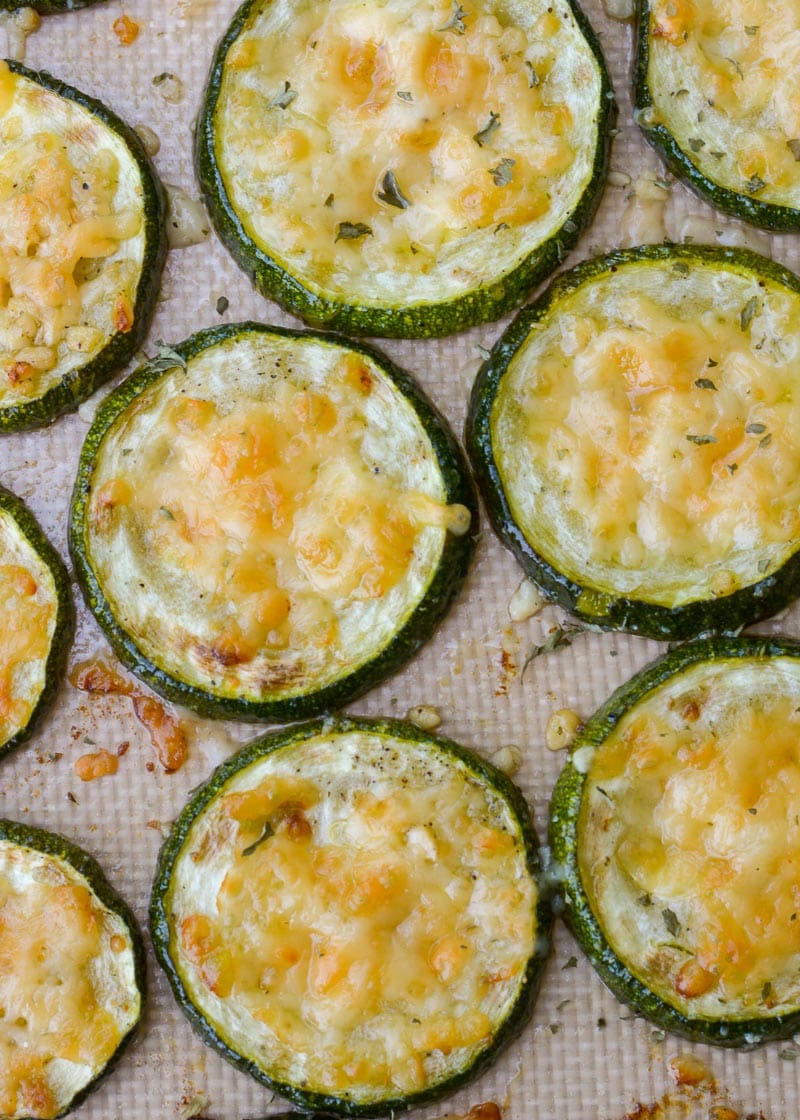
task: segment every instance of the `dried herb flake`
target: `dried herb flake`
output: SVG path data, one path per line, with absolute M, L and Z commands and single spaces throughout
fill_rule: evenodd
M 488 123 L 483 128 L 473 135 L 473 139 L 478 145 L 482 147 L 489 143 L 494 133 L 500 126 L 500 115 L 490 111 Z
M 540 79 L 532 63 L 526 59 L 525 61 L 525 65 L 528 71 L 528 82 L 529 88 L 534 88 L 540 84 Z
M 749 193 L 754 194 L 763 190 L 766 185 L 765 181 L 758 175 L 753 175 L 745 184 L 745 190 Z
M 445 25 L 438 29 L 440 31 L 451 31 L 462 36 L 466 30 L 465 18 L 469 16 L 469 13 L 461 7 L 457 0 L 453 0 L 453 10 L 450 20 Z
M 490 169 L 489 172 L 496 186 L 506 186 L 511 182 L 513 175 L 513 171 L 516 161 L 510 158 L 503 158 L 496 167 Z
M 396 96 L 402 100 L 408 102 L 413 102 L 413 96 L 411 92 L 403 90 L 404 91 L 397 91 Z
M 360 222 L 352 223 L 348 221 L 344 221 L 337 224 L 335 242 L 342 240 L 356 240 L 366 236 L 372 236 L 373 231 L 370 226 Z
M 384 176 L 381 184 L 382 190 L 378 192 L 377 198 L 389 205 L 401 209 L 406 209 L 410 207 L 411 203 L 403 193 L 392 170 L 388 170 Z
M 529 650 L 521 671 L 521 679 L 523 678 L 526 670 L 530 663 L 539 656 L 549 653 L 572 644 L 576 637 L 585 632 L 585 628 L 579 624 L 570 624 L 566 626 L 557 626 L 552 629 L 542 645 L 532 644 Z
M 670 935 L 677 937 L 681 931 L 681 924 L 676 914 L 669 908 L 665 908 L 661 913 L 667 930 Z
M 149 368 L 155 372 L 166 372 L 177 367 L 186 372 L 187 368 L 186 360 L 177 351 L 165 344 L 163 340 L 156 340 L 157 355 L 148 362 Z
M 717 443 L 717 438 L 711 435 L 703 435 L 687 434 L 686 439 L 689 442 L 699 446 L 710 444 Z
M 261 844 L 274 835 L 274 829 L 270 823 L 266 822 L 261 836 L 255 841 L 244 849 L 241 853 L 243 857 L 251 856 Z
M 758 306 L 758 300 L 756 296 L 752 296 L 748 301 L 743 308 L 740 314 L 740 326 L 743 331 L 747 330 L 754 316 Z
M 288 80 L 283 82 L 283 88 L 268 102 L 268 108 L 276 108 L 285 109 L 297 98 L 298 92 L 292 89 Z
M 713 381 L 707 378 L 703 377 L 696 379 L 694 383 L 695 387 L 706 390 L 717 391 L 717 386 Z

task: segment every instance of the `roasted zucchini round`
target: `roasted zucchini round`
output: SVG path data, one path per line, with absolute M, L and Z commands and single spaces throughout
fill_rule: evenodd
M 52 1120 L 77 1106 L 116 1062 L 139 1022 L 145 993 L 145 966 L 142 942 L 130 911 L 108 884 L 98 864 L 84 852 L 54 834 L 7 821 L 0 821 L 0 893 L 3 919 L 0 925 L 0 1007 L 0 1118 L 7 1120 L 29 1117 Z
M 151 927 L 154 946 L 181 1006 L 201 1035 L 228 1059 L 303 1108 L 353 1116 L 384 1115 L 438 1098 L 480 1072 L 521 1029 L 531 1011 L 549 942 L 550 908 L 529 813 L 520 791 L 500 772 L 456 745 L 399 722 L 326 719 L 263 737 L 224 763 L 184 809 L 162 851 L 152 898 Z
M 245 0 L 218 48 L 197 130 L 197 169 L 211 216 L 223 241 L 260 291 L 308 322 L 358 334 L 409 337 L 441 336 L 493 319 L 521 303 L 531 287 L 552 272 L 594 213 L 605 178 L 613 99 L 599 46 L 575 2 L 479 0 L 465 9 L 454 0 L 384 0 L 366 7 L 350 0 Z
M 800 384 L 796 375 L 800 321 L 800 280 L 782 267 L 746 250 L 648 246 L 592 260 L 561 276 L 532 307 L 521 312 L 484 364 L 473 389 L 467 441 L 495 528 L 529 574 L 552 598 L 591 624 L 661 638 L 686 638 L 709 630 L 732 631 L 785 606 L 800 590 Z
M 800 916 L 800 749 L 800 643 L 787 640 L 720 638 L 683 645 L 640 673 L 611 697 L 580 734 L 553 794 L 550 831 L 554 859 L 561 872 L 567 919 L 597 972 L 619 998 L 660 1026 L 689 1038 L 729 1046 L 747 1046 L 794 1034 L 800 1026 L 800 955 L 797 926 Z
M 775 4 L 765 0 L 724 0 L 711 6 L 692 0 L 637 0 L 638 22 L 635 86 L 636 119 L 650 142 L 666 160 L 672 171 L 716 207 L 757 225 L 773 230 L 800 230 L 800 9 L 796 3 Z
M 73 626 L 73 608 L 68 575 L 59 555 L 46 539 L 33 516 L 21 500 L 0 485 L 0 758 L 21 744 L 32 732 L 52 701 L 59 686 Z
M 72 510 L 71 548 L 87 600 L 123 661 L 157 691 L 204 714 L 285 721 L 337 707 L 393 672 L 428 638 L 460 587 L 471 556 L 477 517 L 475 498 L 464 459 L 442 420 L 409 378 L 376 352 L 332 337 L 249 324 L 238 324 L 197 333 L 168 358 L 143 367 L 104 402 L 84 444 Z
M 0 61 L 0 379 L 0 432 L 40 426 L 83 401 L 128 361 L 145 337 L 155 303 L 166 248 L 164 195 L 137 135 L 100 103 L 44 73 L 35 73 L 15 63 Z

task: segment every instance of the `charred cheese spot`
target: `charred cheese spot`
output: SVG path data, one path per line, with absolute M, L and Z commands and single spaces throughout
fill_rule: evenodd
M 470 512 L 459 504 L 448 505 L 434 450 L 411 405 L 372 361 L 335 345 L 244 332 L 242 340 L 213 345 L 189 362 L 189 372 L 165 377 L 142 395 L 106 438 L 95 474 L 88 512 L 92 556 L 103 586 L 150 657 L 181 677 L 218 692 L 238 691 L 253 697 L 304 690 L 336 678 L 379 651 L 424 592 L 448 534 L 461 535 L 469 528 Z
M 0 509 L 0 748 L 26 726 L 45 686 L 45 670 L 57 619 L 58 605 L 54 582 L 47 566 L 24 537 L 12 516 Z
M 692 1018 L 738 1020 L 792 1012 L 800 1006 L 799 959 L 800 862 L 798 858 L 800 787 L 800 710 L 797 702 L 800 673 L 796 658 L 772 657 L 759 661 L 743 658 L 691 666 L 654 690 L 620 721 L 595 752 L 588 772 L 579 825 L 579 863 L 584 888 L 605 935 L 618 956 L 666 1002 Z M 687 705 L 699 714 L 687 721 Z
M 140 1015 L 140 998 L 134 975 L 134 959 L 130 933 L 121 918 L 102 904 L 81 875 L 63 859 L 0 839 L 0 1093 L 0 1111 L 3 1116 L 51 1118 L 63 1112 L 77 1093 L 98 1075 Z
M 519 825 L 505 803 L 477 775 L 429 745 L 382 735 L 348 731 L 317 735 L 257 759 L 228 781 L 191 827 L 173 871 L 168 903 L 173 931 L 170 948 L 189 997 L 224 1040 L 278 1079 L 359 1103 L 424 1089 L 468 1066 L 488 1046 L 520 991 L 536 941 L 536 887 L 527 870 Z
M 133 328 L 133 310 L 144 250 L 140 172 L 124 142 L 79 103 L 46 89 L 0 62 L 0 357 L 0 407 L 7 408 L 37 398 L 100 351 L 116 332 L 126 333 Z
M 215 141 L 224 187 L 248 234 L 315 291 L 361 304 L 448 299 L 504 275 L 563 223 L 590 182 L 598 129 L 596 105 L 602 87 L 599 66 L 568 7 L 547 18 L 543 0 L 501 11 L 492 3 L 473 4 L 462 35 L 444 32 L 453 10 L 445 0 L 385 0 L 368 8 L 346 0 L 318 4 L 305 0 L 282 0 L 256 8 L 230 50 L 214 117 Z M 357 238 L 336 236 L 341 222 L 362 223 L 371 233 Z M 384 183 L 391 172 L 406 204 L 388 202 Z M 514 163 L 505 182 L 492 174 L 502 158 Z
M 800 134 L 800 2 L 773 4 L 765 0 L 724 0 L 710 8 L 683 0 L 656 0 L 652 5 L 647 76 L 657 120 L 665 123 L 683 151 L 709 180 L 740 194 L 752 194 L 757 200 L 800 209 L 800 167 L 797 151 Z
M 616 266 L 564 293 L 522 344 L 501 381 L 491 418 L 493 450 L 514 517 L 527 537 L 556 569 L 602 593 L 614 593 L 669 606 L 727 595 L 756 583 L 795 552 L 800 540 L 800 405 L 794 372 L 799 355 L 800 297 L 789 289 L 722 264 L 693 261 L 674 269 L 669 262 L 640 260 Z

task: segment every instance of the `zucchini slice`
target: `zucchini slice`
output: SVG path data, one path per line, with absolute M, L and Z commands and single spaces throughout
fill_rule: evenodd
M 797 928 L 800 893 L 800 820 L 796 814 L 800 795 L 800 643 L 788 640 L 719 638 L 681 646 L 641 672 L 612 696 L 581 733 L 553 793 L 550 832 L 554 858 L 562 871 L 567 919 L 592 964 L 617 997 L 665 1029 L 697 1040 L 730 1046 L 747 1046 L 794 1034 L 800 1025 L 800 955 Z
M 597 41 L 575 2 L 532 0 L 523 6 L 506 0 L 476 0 L 464 9 L 454 0 L 382 0 L 367 7 L 355 0 L 245 0 L 217 50 L 197 130 L 197 168 L 210 213 L 223 241 L 260 291 L 310 323 L 358 334 L 407 337 L 441 336 L 496 318 L 522 303 L 528 291 L 555 268 L 594 213 L 604 183 L 614 99 Z
M 0 892 L 3 902 L 0 930 L 0 956 L 14 966 L 0 969 L 0 1117 L 5 1120 L 33 1117 L 51 1120 L 77 1106 L 116 1062 L 139 1023 L 145 992 L 145 953 L 131 912 L 109 885 L 93 858 L 55 834 L 7 821 L 0 821 Z
M 775 4 L 765 0 L 725 0 L 710 7 L 695 0 L 638 0 L 637 56 L 634 64 L 636 117 L 648 140 L 662 154 L 672 171 L 715 207 L 770 230 L 800 230 L 800 9 L 796 3 Z
M 205 1040 L 260 1081 L 306 1109 L 349 1115 L 385 1115 L 440 1097 L 479 1073 L 522 1028 L 531 1011 L 549 943 L 550 909 L 529 812 L 520 791 L 500 772 L 456 745 L 399 722 L 326 719 L 262 737 L 224 763 L 184 809 L 162 851 L 151 906 L 152 941 L 181 1006 Z
M 502 539 L 548 595 L 591 624 L 661 638 L 685 638 L 710 630 L 733 630 L 782 609 L 800 590 L 800 450 L 800 384 L 795 373 L 800 321 L 800 279 L 753 252 L 697 247 L 647 246 L 588 261 L 558 279 L 532 307 L 520 313 L 479 373 L 473 390 L 467 439 L 491 517 Z
M 144 339 L 154 308 L 166 246 L 164 197 L 138 136 L 102 104 L 44 73 L 35 73 L 14 62 L 0 62 L 0 389 L 0 432 L 42 426 L 77 405 L 123 367 Z
M 0 758 L 21 744 L 29 736 L 52 702 L 60 683 L 73 626 L 73 608 L 68 574 L 59 555 L 45 537 L 33 516 L 21 500 L 0 485 Z
M 462 583 L 472 551 L 478 511 L 464 458 L 442 420 L 408 377 L 374 351 L 332 337 L 244 323 L 200 332 L 177 348 L 178 364 L 165 371 L 163 360 L 143 367 L 104 402 L 84 444 L 73 504 L 71 548 L 88 603 L 124 662 L 157 691 L 206 715 L 285 721 L 341 705 L 400 667 L 430 635 Z

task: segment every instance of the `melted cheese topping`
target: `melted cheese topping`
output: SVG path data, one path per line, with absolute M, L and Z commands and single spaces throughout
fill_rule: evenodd
M 250 237 L 314 290 L 369 305 L 395 299 L 415 303 L 451 297 L 504 275 L 563 224 L 575 207 L 592 176 L 601 74 L 568 6 L 510 1 L 473 4 L 460 18 L 447 0 L 387 0 L 369 5 L 343 0 L 277 0 L 258 6 L 229 50 L 214 120 L 216 145 L 224 186 Z
M 772 658 L 762 661 L 738 660 L 692 667 L 655 690 L 626 715 L 596 751 L 587 776 L 579 827 L 579 861 L 584 888 L 611 946 L 626 964 L 666 1001 L 692 1017 L 738 1019 L 783 1014 L 800 1008 L 800 753 L 800 666 L 795 658 Z
M 12 407 L 40 397 L 72 370 L 87 363 L 116 333 L 132 329 L 136 291 L 144 249 L 140 177 L 137 165 L 123 141 L 87 109 L 13 72 L 0 60 L 0 382 L 0 407 Z
M 756 582 L 783 564 L 800 544 L 800 398 L 797 374 L 800 361 L 800 298 L 772 281 L 759 281 L 724 264 L 639 262 L 625 263 L 565 294 L 531 330 L 500 383 L 491 418 L 493 451 L 514 517 L 535 549 L 561 572 L 604 593 L 620 593 L 669 606 L 727 594 Z
M 62 1114 L 76 1094 L 99 1074 L 139 1016 L 141 999 L 135 981 L 133 949 L 127 925 L 96 898 L 85 879 L 69 864 L 53 856 L 0 840 L 0 1114 L 10 1120 L 24 1117 L 47 1118 Z
M 45 670 L 55 628 L 58 606 L 56 590 L 49 569 L 23 535 L 12 516 L 0 509 L 0 747 L 14 737 L 28 722 L 45 685 Z
M 684 152 L 707 178 L 731 190 L 770 203 L 800 209 L 800 1 L 773 3 L 768 0 L 720 0 L 711 6 L 692 0 L 653 0 L 650 24 L 648 82 L 655 111 L 654 122 L 665 122 Z
M 519 826 L 505 803 L 459 762 L 429 746 L 360 732 L 321 735 L 263 757 L 232 778 L 192 826 L 175 867 L 167 907 L 173 930 L 170 949 L 191 999 L 225 1041 L 279 1080 L 356 1101 L 368 1101 L 418 1091 L 469 1066 L 489 1043 L 517 999 L 535 943 L 536 887 L 527 870 Z
M 302 692 L 348 673 L 386 646 L 422 597 L 439 561 L 448 530 L 463 533 L 470 521 L 466 508 L 446 505 L 444 485 L 433 449 L 410 404 L 372 361 L 334 344 L 253 333 L 208 349 L 190 362 L 189 372 L 169 375 L 139 397 L 106 437 L 96 468 L 89 511 L 92 562 L 118 617 L 153 661 L 207 689 L 259 697 Z

